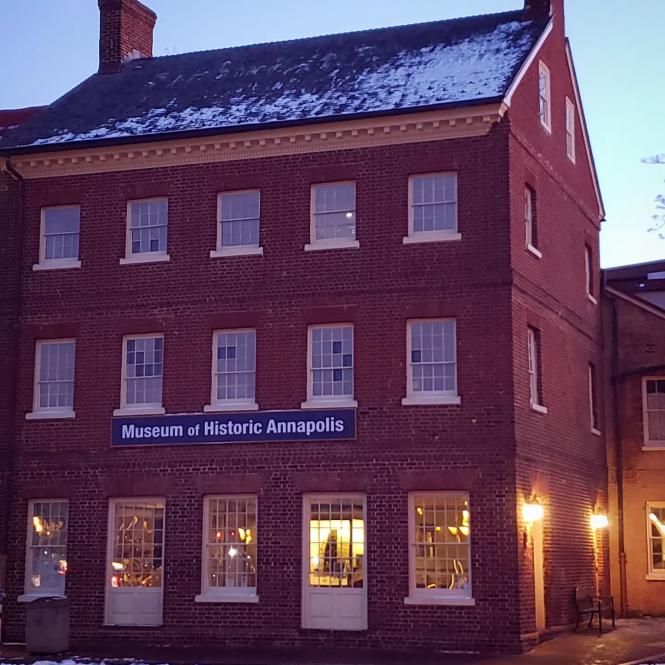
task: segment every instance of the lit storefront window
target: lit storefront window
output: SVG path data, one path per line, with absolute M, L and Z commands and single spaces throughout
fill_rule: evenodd
M 649 574 L 665 578 L 665 504 L 660 503 L 647 505 L 648 529 L 649 553 Z
M 29 504 L 29 533 L 27 553 L 25 593 L 34 595 L 65 596 L 65 577 L 67 570 L 67 536 L 68 502 L 63 500 L 51 500 L 45 501 L 35 500 Z

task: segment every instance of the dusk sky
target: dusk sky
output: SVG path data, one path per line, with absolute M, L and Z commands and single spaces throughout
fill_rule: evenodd
M 601 237 L 601 258 L 604 267 L 665 258 L 665 241 L 649 231 L 656 208 L 654 200 L 658 193 L 665 193 L 665 166 L 643 165 L 641 158 L 665 151 L 665 55 L 662 44 L 665 21 L 665 0 L 567 0 L 567 31 L 572 47 L 607 214 Z M 515 9 L 523 6 L 523 0 L 337 0 L 328 3 L 309 0 L 257 0 L 241 3 L 224 0 L 146 0 L 158 16 L 155 32 L 155 56 L 432 20 Z M 49 104 L 98 69 L 98 9 L 96 0 L 22 0 L 18 2 L 4 2 L 0 16 L 0 37 L 5 65 L 0 71 L 0 109 Z

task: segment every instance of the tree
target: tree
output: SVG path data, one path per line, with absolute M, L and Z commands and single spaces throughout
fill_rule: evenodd
M 657 212 L 651 217 L 655 223 L 653 227 L 648 231 L 657 233 L 661 239 L 665 239 L 665 194 L 660 194 L 655 198 Z M 643 159 L 643 163 L 665 165 L 665 154 L 661 154 Z

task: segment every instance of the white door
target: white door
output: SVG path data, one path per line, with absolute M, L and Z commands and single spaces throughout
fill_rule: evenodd
M 303 514 L 303 585 L 302 628 L 333 630 L 367 630 L 367 604 L 365 539 L 366 504 L 364 495 L 310 495 L 304 497 Z
M 164 554 L 164 501 L 159 499 L 115 499 L 110 502 L 106 598 L 106 625 L 153 626 L 162 624 Z
M 534 583 L 535 615 L 535 619 L 536 629 L 540 631 L 546 628 L 545 602 L 544 583 L 544 546 L 543 519 L 534 522 L 531 526 L 533 545 Z

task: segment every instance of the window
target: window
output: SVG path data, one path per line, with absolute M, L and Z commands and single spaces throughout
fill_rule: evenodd
M 406 244 L 416 242 L 457 239 L 461 237 L 457 230 L 457 174 L 432 174 L 417 175 L 409 177 L 409 223 L 408 236 L 402 241 Z
M 56 207 L 42 208 L 41 216 L 40 261 L 33 268 L 37 270 L 43 269 L 80 267 L 79 252 L 80 220 L 80 206 L 62 206 Z
M 120 263 L 160 261 L 168 261 L 170 257 L 167 253 L 168 202 L 165 198 L 132 201 L 128 202 L 127 210 L 128 218 L 126 249 L 126 257 Z
M 256 350 L 256 332 L 252 330 L 217 331 L 213 336 L 213 365 L 211 405 L 205 407 L 205 411 L 232 409 L 257 409 L 255 398 Z
M 29 502 L 27 547 L 26 552 L 25 591 L 26 596 L 65 596 L 65 577 L 67 570 L 67 551 L 68 504 L 66 500 L 49 500 L 34 500 Z
M 568 158 L 574 163 L 576 159 L 575 147 L 575 107 L 570 99 L 566 98 L 566 149 Z
M 163 346 L 163 337 L 155 335 L 128 336 L 124 339 L 121 402 L 121 408 L 113 413 L 117 415 L 134 412 L 164 413 L 162 406 Z
M 600 434 L 600 427 L 597 402 L 597 385 L 596 368 L 594 364 L 590 363 L 588 367 L 588 384 L 589 396 L 590 416 L 591 428 L 592 432 Z
M 354 357 L 353 352 L 353 326 L 349 324 L 337 325 L 313 326 L 309 327 L 308 353 L 308 401 L 303 403 L 303 407 L 321 406 L 327 403 L 355 406 L 353 368 Z
M 536 208 L 536 196 L 535 192 L 530 186 L 526 185 L 524 189 L 524 216 L 526 236 L 526 248 L 539 257 L 543 257 L 541 253 L 537 248 L 538 242 Z
M 263 250 L 259 243 L 260 211 L 260 192 L 256 190 L 221 193 L 218 199 L 218 216 L 217 247 L 215 251 L 211 251 L 211 257 L 237 255 L 262 254 Z
M 360 247 L 356 237 L 356 182 L 338 182 L 314 185 L 311 189 L 311 211 L 310 244 L 305 246 L 305 250 L 350 247 Z
M 428 320 L 408 321 L 407 326 L 407 396 L 402 400 L 402 404 L 425 404 L 429 403 L 460 404 L 460 399 L 457 392 L 456 363 L 456 321 L 451 319 L 445 320 Z
M 549 69 L 544 63 L 540 62 L 539 67 L 539 115 L 541 123 L 546 130 L 551 133 L 551 104 L 550 81 L 550 73 Z
M 74 417 L 73 407 L 75 358 L 75 340 L 50 340 L 48 341 L 38 341 L 36 345 L 35 366 L 35 381 L 32 413 L 27 414 L 27 419 L 42 418 Z
M 257 593 L 257 498 L 249 496 L 211 496 L 204 499 L 203 561 L 202 570 L 202 593 L 195 599 L 200 602 L 211 602 L 229 600 L 239 602 L 254 602 L 258 600 Z
M 469 499 L 467 493 L 413 493 L 409 495 L 409 596 L 406 600 L 407 604 L 472 604 L 470 540 L 471 534 Z
M 539 331 L 532 327 L 528 327 L 527 331 L 528 341 L 528 369 L 529 379 L 530 405 L 532 409 L 545 413 L 548 411 L 542 404 L 540 365 L 540 335 Z
M 643 379 L 643 405 L 644 439 L 645 445 L 665 446 L 665 376 L 649 377 Z
M 649 553 L 648 577 L 655 578 L 665 578 L 665 503 L 647 503 L 647 510 L 648 549 Z
M 594 296 L 594 267 L 593 252 L 590 246 L 585 244 L 585 285 L 587 297 L 595 304 L 597 302 Z

